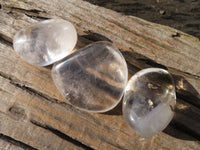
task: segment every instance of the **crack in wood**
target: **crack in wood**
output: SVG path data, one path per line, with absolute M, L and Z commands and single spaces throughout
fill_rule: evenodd
M 169 125 L 172 125 L 175 129 L 187 134 L 187 135 L 191 135 L 189 136 L 193 137 L 199 141 L 200 141 L 200 135 L 191 129 L 187 128 L 185 125 L 180 123 L 176 121 L 174 121 Z
M 52 19 L 50 18 L 41 16 L 32 14 L 25 13 L 25 15 L 33 19 L 39 20 L 39 21 L 47 19 Z
M 181 71 L 175 68 L 169 67 L 167 67 L 170 71 L 175 72 L 177 75 L 177 73 L 183 76 L 195 79 L 199 79 L 200 81 L 200 75 L 195 75 L 188 72 Z
M 0 76 L 10 81 L 11 84 L 23 90 L 32 95 L 36 95 L 46 100 L 56 103 L 58 103 L 64 106 L 69 105 L 69 104 L 63 102 L 63 103 L 60 102 L 56 99 L 49 97 L 49 96 L 42 93 L 29 87 L 24 84 L 26 83 L 22 83 L 17 79 L 4 73 L 0 71 Z
M 200 110 L 200 99 L 196 96 L 195 95 L 190 93 L 190 92 L 183 90 L 178 90 L 176 93 L 177 98 L 181 99 L 197 108 L 199 108 Z
M 47 14 L 45 13 L 47 12 L 36 9 L 30 9 L 30 10 L 17 7 L 9 7 L 5 6 L 4 8 L 3 6 L 4 10 L 8 10 L 11 12 L 9 13 L 17 12 L 25 14 L 26 16 L 39 21 L 47 19 L 52 19 L 49 17 L 41 16 L 41 14 Z
M 177 37 L 181 37 L 181 34 L 177 32 L 178 33 L 172 34 L 173 39 L 174 38 Z
M 11 39 L 5 35 L 0 33 L 0 41 L 5 44 L 12 47 L 13 43 L 12 44 L 12 39 Z
M 30 9 L 25 9 L 18 7 L 13 7 L 3 6 L 3 9 L 9 9 L 13 11 L 13 10 L 19 12 L 24 13 L 28 12 L 38 14 L 42 12 L 45 13 L 47 12 L 36 9 L 32 9 L 28 10 Z
M 22 85 L 18 83 L 11 81 L 10 83 L 19 88 L 23 90 L 32 95 L 36 95 L 46 100 L 50 101 L 54 103 L 58 103 L 64 106 L 69 105 L 67 103 L 61 102 L 63 103 L 60 102 L 56 99 L 49 97 L 49 96 L 38 91 L 25 85 Z
M 26 150 L 37 150 L 37 149 L 27 144 L 17 140 L 13 138 L 6 135 L 0 133 L 0 139 L 4 140 L 10 143 L 12 143 L 12 144 L 22 148 Z
M 58 130 L 53 128 L 54 127 L 50 127 L 52 126 L 42 124 L 34 120 L 30 120 L 31 123 L 37 126 L 47 130 L 58 136 L 63 139 L 72 143 L 77 146 L 82 148 L 86 150 L 93 150 L 92 148 L 87 146 L 88 145 L 85 145 L 82 143 L 74 139 Z
M 136 60 L 141 61 L 148 65 L 150 65 L 152 67 L 161 68 L 167 70 L 167 67 L 161 64 L 155 62 L 155 61 L 148 59 L 138 59 Z

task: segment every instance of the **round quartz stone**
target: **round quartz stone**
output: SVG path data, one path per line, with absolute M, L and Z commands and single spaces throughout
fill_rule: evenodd
M 49 19 L 51 20 L 47 20 L 39 22 L 25 29 L 20 30 L 14 37 L 13 43 L 14 47 L 14 49 L 19 56 L 24 60 L 31 64 L 38 66 L 46 66 L 51 64 L 69 55 L 75 46 L 77 41 L 77 34 L 76 30 L 73 25 L 69 22 L 64 20 L 58 19 Z
M 127 69 L 127 65 L 124 58 L 118 49 L 108 42 L 96 42 L 68 56 L 66 60 L 62 62 L 55 64 L 52 70 L 52 75 L 54 82 L 61 93 L 71 104 L 79 109 L 86 111 L 93 112 L 105 112 L 115 107 L 120 101 L 122 97 L 124 90 L 126 86 L 128 75 Z
M 149 137 L 154 135 L 158 133 L 164 129 L 170 122 L 174 115 L 174 110 L 176 99 L 174 82 L 170 74 L 165 70 L 157 68 L 149 68 L 140 71 L 133 76 L 129 81 L 125 90 L 124 98 L 123 103 L 123 115 L 127 123 L 133 128 L 135 132 L 141 136 L 145 137 Z

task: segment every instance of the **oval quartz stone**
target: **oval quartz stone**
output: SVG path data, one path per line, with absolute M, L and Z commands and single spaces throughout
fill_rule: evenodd
M 108 42 L 96 42 L 68 56 L 66 60 L 62 62 L 55 64 L 52 70 L 52 76 L 55 83 L 58 89 L 61 93 L 71 104 L 79 109 L 86 111 L 93 112 L 104 112 L 109 110 L 116 106 L 120 101 L 122 97 L 127 81 L 128 72 L 127 71 L 127 65 L 122 55 L 118 49 Z
M 77 34 L 76 30 L 73 25 L 69 22 L 64 20 L 58 19 L 49 19 L 51 20 L 47 20 L 39 22 L 25 29 L 20 30 L 14 37 L 13 43 L 14 49 L 19 56 L 24 60 L 31 64 L 38 66 L 46 66 L 51 64 L 69 55 L 75 46 L 77 41 Z
M 145 137 L 149 137 L 154 135 L 158 133 L 164 129 L 170 122 L 174 115 L 174 110 L 176 99 L 174 82 L 170 74 L 165 70 L 157 68 L 149 68 L 138 72 L 130 79 L 125 90 L 124 98 L 123 103 L 123 115 L 127 123 L 133 128 L 135 132 L 141 136 Z

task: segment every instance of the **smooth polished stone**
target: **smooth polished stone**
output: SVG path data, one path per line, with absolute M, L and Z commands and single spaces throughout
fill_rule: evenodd
M 51 64 L 62 59 L 71 53 L 77 42 L 77 34 L 76 30 L 73 25 L 69 22 L 64 20 L 58 19 L 49 19 L 51 20 L 47 20 L 39 22 L 31 26 L 21 30 L 14 36 L 13 45 L 16 52 L 22 59 L 33 65 L 40 66 L 46 66 Z
M 134 130 L 138 134 L 143 137 L 150 137 L 162 131 L 169 123 L 172 119 L 174 115 L 174 111 L 176 100 L 176 98 L 174 82 L 170 74 L 165 70 L 157 68 L 149 68 L 140 71 L 133 76 L 131 78 L 128 82 L 125 92 L 123 102 L 123 115 L 126 121 Z
M 82 110 L 92 112 L 105 112 L 115 107 L 120 101 L 122 97 L 124 90 L 126 86 L 128 74 L 126 61 L 118 49 L 108 42 L 98 42 L 91 44 L 67 57 L 65 61 L 55 64 L 52 70 L 52 75 L 54 82 L 59 90 L 63 96 L 67 100 L 74 106 Z

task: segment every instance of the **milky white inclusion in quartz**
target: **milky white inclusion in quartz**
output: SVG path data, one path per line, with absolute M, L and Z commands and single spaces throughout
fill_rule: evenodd
M 145 137 L 149 137 L 154 135 L 158 133 L 164 129 L 169 123 L 172 119 L 174 115 L 174 110 L 176 99 L 174 82 L 170 74 L 165 70 L 157 68 L 149 68 L 138 72 L 130 79 L 125 90 L 124 98 L 123 103 L 123 115 L 127 123 L 133 128 L 135 132 L 141 136 Z
M 120 101 L 122 97 L 124 90 L 126 86 L 128 74 L 127 69 L 127 65 L 124 58 L 118 49 L 109 42 L 96 42 L 68 56 L 65 61 L 55 64 L 52 70 L 52 75 L 54 82 L 61 93 L 72 105 L 82 110 L 92 112 L 104 112 L 109 110 L 116 106 Z
M 51 20 L 47 20 L 39 22 L 31 26 L 21 30 L 15 35 L 13 41 L 14 49 L 19 56 L 24 60 L 31 64 L 38 66 L 44 66 L 49 65 L 69 55 L 75 46 L 77 41 L 77 34 L 76 30 L 73 25 L 69 22 L 64 20 L 58 19 L 49 19 Z

